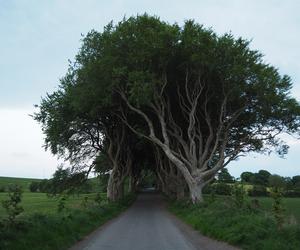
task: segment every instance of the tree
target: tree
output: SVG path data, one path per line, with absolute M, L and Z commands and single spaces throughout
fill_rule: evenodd
M 268 184 L 268 180 L 271 175 L 268 171 L 264 170 L 259 170 L 259 172 L 254 174 L 254 175 L 251 180 L 251 183 L 258 185 L 260 185 L 267 186 Z
M 272 188 L 283 189 L 286 187 L 286 183 L 284 178 L 278 175 L 274 174 L 275 175 L 270 175 L 268 179 L 268 182 L 269 186 L 274 187 Z
M 3 208 L 5 209 L 8 215 L 8 219 L 9 225 L 14 226 L 16 223 L 16 217 L 21 214 L 24 210 L 22 206 L 20 204 L 22 200 L 22 189 L 20 186 L 16 185 L 10 185 L 8 188 L 8 198 L 7 200 L 3 200 L 2 203 Z
M 295 187 L 296 187 L 300 188 L 300 175 L 297 175 L 292 177 L 292 182 L 294 186 Z
M 156 158 L 160 163 L 156 169 L 157 177 L 161 176 L 161 183 L 171 180 L 183 180 L 177 186 L 188 187 L 190 199 L 194 203 L 202 201 L 202 188 L 213 179 L 216 174 L 233 160 L 250 152 L 270 152 L 274 150 L 280 155 L 284 155 L 289 147 L 277 138 L 281 132 L 298 133 L 300 108 L 296 100 L 290 96 L 291 80 L 287 75 L 281 76 L 277 69 L 263 62 L 263 58 L 260 52 L 249 49 L 249 42 L 241 38 L 234 38 L 232 34 L 218 35 L 193 21 L 186 21 L 183 27 L 162 22 L 159 18 L 150 16 L 144 15 L 125 19 L 116 25 L 110 24 L 106 26 L 103 32 L 91 31 L 83 40 L 83 44 L 74 62 L 61 82 L 60 89 L 42 100 L 40 111 L 35 114 L 35 119 L 41 123 L 46 137 L 46 146 L 56 153 L 76 163 L 96 157 L 101 152 L 108 154 L 111 162 L 111 171 L 107 194 L 118 194 L 124 176 L 133 174 L 133 162 L 136 142 L 128 139 L 134 136 L 138 140 L 142 138 L 153 144 L 152 159 Z
M 253 178 L 254 174 L 255 173 L 249 172 L 243 172 L 240 177 L 242 182 L 250 183 Z
M 34 181 L 32 182 L 31 183 L 29 187 L 29 190 L 32 192 L 38 192 L 39 190 L 39 188 L 40 182 Z
M 233 183 L 234 181 L 234 177 L 230 175 L 230 174 L 226 168 L 224 168 L 220 170 L 218 174 L 218 181 L 220 182 L 229 183 Z

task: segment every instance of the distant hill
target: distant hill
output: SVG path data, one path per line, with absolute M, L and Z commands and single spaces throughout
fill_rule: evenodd
M 29 185 L 30 185 L 32 181 L 41 181 L 41 179 L 27 178 L 8 177 L 1 177 L 0 175 L 0 187 L 5 186 L 5 187 L 10 185 L 12 184 L 16 184 L 21 186 L 24 192 L 29 192 Z

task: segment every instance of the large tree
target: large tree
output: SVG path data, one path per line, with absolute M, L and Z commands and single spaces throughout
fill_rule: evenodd
M 290 96 L 291 80 L 287 75 L 281 76 L 276 68 L 264 62 L 261 54 L 249 48 L 249 42 L 240 38 L 236 39 L 230 34 L 218 36 L 213 31 L 191 21 L 186 21 L 183 27 L 162 22 L 159 18 L 145 15 L 125 19 L 116 25 L 110 23 L 103 32 L 91 31 L 83 40 L 83 44 L 66 77 L 62 80 L 61 89 L 43 100 L 40 111 L 35 117 L 43 124 L 47 144 L 54 153 L 68 151 L 70 156 L 80 159 L 84 156 L 103 150 L 103 142 L 111 140 L 123 142 L 117 135 L 128 129 L 140 138 L 144 138 L 153 144 L 152 156 L 161 158 L 157 173 L 171 180 L 175 175 L 183 180 L 188 187 L 191 200 L 197 202 L 202 200 L 202 188 L 213 179 L 217 172 L 233 160 L 249 152 L 270 152 L 274 149 L 281 155 L 287 153 L 287 146 L 277 137 L 281 132 L 298 133 L 300 108 L 298 102 Z M 124 144 L 131 144 L 128 140 L 124 140 Z

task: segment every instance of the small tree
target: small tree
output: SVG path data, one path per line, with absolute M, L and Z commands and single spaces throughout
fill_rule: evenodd
M 227 168 L 224 168 L 220 170 L 218 174 L 218 180 L 219 182 L 230 183 L 234 183 L 234 177 L 229 174 L 231 173 L 229 173 Z
M 40 183 L 35 181 L 31 182 L 31 183 L 29 187 L 29 190 L 32 192 L 38 192 L 39 191 L 39 187 Z
M 250 172 L 243 172 L 240 177 L 242 182 L 250 183 L 254 175 L 254 173 Z
M 266 187 L 261 185 L 254 185 L 251 190 L 248 191 L 248 194 L 251 196 L 257 197 L 260 196 L 267 196 L 268 194 Z
M 272 211 L 278 227 L 278 229 L 281 229 L 283 225 L 284 219 L 284 212 L 285 210 L 282 203 L 282 194 L 279 188 L 276 187 L 272 189 L 271 196 L 273 198 Z
M 85 208 L 86 209 L 88 205 L 88 196 L 84 196 L 81 204 L 83 208 Z
M 0 193 L 3 192 L 7 191 L 6 190 L 5 186 L 0 186 Z
M 278 175 L 270 175 L 268 179 L 269 186 L 275 188 L 280 189 L 284 189 L 286 187 L 286 183 L 284 178 Z
M 232 196 L 235 204 L 238 208 L 242 208 L 244 206 L 246 198 L 246 192 L 244 186 L 242 184 L 238 184 L 236 182 L 233 186 L 232 191 Z
M 20 204 L 22 200 L 22 190 L 20 186 L 16 185 L 13 185 L 8 187 L 8 199 L 3 201 L 2 200 L 2 205 L 6 211 L 8 215 L 8 219 L 9 225 L 15 225 L 16 223 L 16 217 L 24 211 L 23 207 Z
M 65 206 L 66 200 L 66 196 L 62 195 L 64 196 L 60 197 L 58 204 L 57 211 L 60 213 L 64 212 L 66 208 L 66 204 Z
M 96 201 L 97 205 L 101 206 L 102 200 L 103 200 L 100 193 L 97 193 L 95 199 L 95 203 Z

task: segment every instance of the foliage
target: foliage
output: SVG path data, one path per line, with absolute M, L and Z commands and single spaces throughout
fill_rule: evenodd
M 283 190 L 286 186 L 286 182 L 284 178 L 278 175 L 270 175 L 268 179 L 269 186 L 274 188 L 281 189 Z
M 29 191 L 29 187 L 32 182 L 39 182 L 40 180 L 41 179 L 27 178 L 7 177 L 4 177 L 0 176 L 0 187 L 3 187 L 7 190 L 10 185 L 17 185 L 21 187 L 24 193 Z
M 284 210 L 282 202 L 282 194 L 279 188 L 278 187 L 274 187 L 271 193 L 271 196 L 273 199 L 272 211 L 277 224 L 277 227 L 281 230 L 284 222 Z
M 231 173 L 229 173 L 227 168 L 224 168 L 220 170 L 218 174 L 218 180 L 219 182 L 230 183 L 234 183 L 234 177 L 229 174 Z
M 88 196 L 84 196 L 82 201 L 81 204 L 83 208 L 87 208 L 88 204 Z
M 10 185 L 8 191 L 8 199 L 3 201 L 2 200 L 2 205 L 5 209 L 7 213 L 8 217 L 8 221 L 9 225 L 15 225 L 17 216 L 21 214 L 22 213 L 24 209 L 23 208 L 20 204 L 22 200 L 22 190 L 20 186 L 16 185 Z
M 66 203 L 67 197 L 64 195 L 62 195 L 59 199 L 58 205 L 57 207 L 57 211 L 60 213 L 64 212 L 66 209 Z
M 47 193 L 51 195 L 55 195 L 65 193 L 69 194 L 76 193 L 86 193 L 90 192 L 92 188 L 89 182 L 88 181 L 87 176 L 85 172 L 72 172 L 70 168 L 68 168 L 64 169 L 61 165 L 54 173 L 52 178 L 48 181 L 47 186 Z
M 248 192 L 248 194 L 251 196 L 267 196 L 268 194 L 266 187 L 262 185 L 253 185 L 252 190 L 251 188 Z
M 99 205 L 97 206 L 101 206 L 101 205 L 103 201 L 103 198 L 102 198 L 100 193 L 97 193 L 95 199 L 94 199 L 96 203 L 97 204 Z
M 240 176 L 242 182 L 250 183 L 252 181 L 254 174 L 251 172 L 243 172 Z
M 107 221 L 118 215 L 121 212 L 131 205 L 134 200 L 135 196 L 127 196 L 125 199 L 118 203 L 106 203 L 102 205 L 101 209 L 96 206 L 89 207 L 83 210 L 74 208 L 69 211 L 70 215 L 66 218 L 63 214 L 59 213 L 49 214 L 34 214 L 26 218 L 23 230 L 18 230 L 14 228 L 10 228 L 4 231 L 0 226 L 0 249 L 33 250 L 37 250 L 44 249 L 42 250 L 68 249 L 78 241 Z
M 231 186 L 229 184 L 223 183 L 215 183 L 217 184 L 213 184 L 214 189 L 216 194 L 221 195 L 231 195 Z
M 33 183 L 32 181 L 29 187 L 30 192 L 38 192 L 39 190 L 40 182 L 33 181 Z
M 170 209 L 173 213 L 198 230 L 203 234 L 213 238 L 227 242 L 246 250 L 263 250 L 267 249 L 278 250 L 285 249 L 290 250 L 299 249 L 300 245 L 300 230 L 299 225 L 288 225 L 279 230 L 277 229 L 275 221 L 269 213 L 267 217 L 265 211 L 259 209 L 251 210 L 237 207 L 226 200 L 220 198 L 218 202 L 210 203 L 205 203 L 201 205 L 193 205 L 185 203 L 177 202 L 171 204 Z
M 20 219 L 24 217 L 29 217 L 36 213 L 48 215 L 57 213 L 58 204 L 61 196 L 49 196 L 44 193 L 38 193 L 24 192 L 22 195 L 22 200 L 21 204 L 25 211 L 20 215 Z M 88 194 L 76 194 L 68 196 L 66 200 L 65 205 L 68 209 L 72 209 L 80 207 L 80 204 L 84 196 L 88 196 L 89 200 L 93 201 L 96 197 L 96 193 L 90 193 Z M 5 209 L 0 205 L 0 220 L 5 218 L 6 214 Z M 6 200 L 7 194 L 0 193 L 0 204 L 2 200 Z M 103 203 L 105 203 L 105 193 L 100 193 L 103 200 Z
M 236 206 L 236 207 L 240 208 L 244 207 L 246 201 L 247 195 L 246 191 L 243 185 L 241 184 L 235 183 L 232 188 L 232 194 L 233 200 Z
M 283 192 L 283 196 L 286 197 L 300 197 L 300 189 L 296 190 L 288 190 Z
M 300 175 L 296 175 L 298 176 L 293 176 L 292 178 L 292 182 L 294 186 L 300 188 Z
M 268 184 L 268 180 L 271 175 L 268 171 L 264 170 L 259 170 L 258 173 L 254 173 L 253 178 L 252 176 L 251 183 L 252 183 L 256 185 L 260 185 L 267 186 Z
M 45 137 L 45 144 L 47 149 L 71 162 L 72 168 L 79 174 L 67 184 L 76 183 L 81 177 L 80 172 L 85 176 L 94 168 L 101 174 L 113 170 L 112 178 L 120 179 L 110 186 L 121 185 L 125 175 L 141 176 L 141 170 L 152 166 L 144 166 L 143 161 L 133 163 L 141 137 L 151 143 L 150 163 L 156 160 L 158 151 L 162 151 L 166 159 L 161 165 L 165 167 L 171 164 L 173 168 L 180 169 L 181 177 L 190 189 L 198 190 L 193 183 L 200 187 L 210 182 L 218 171 L 237 158 L 250 152 L 269 153 L 275 151 L 281 156 L 287 153 L 288 147 L 278 136 L 282 131 L 291 134 L 299 133 L 300 115 L 300 105 L 290 94 L 292 83 L 289 76 L 279 74 L 279 70 L 264 61 L 262 54 L 250 48 L 250 42 L 241 38 L 236 38 L 230 33 L 219 35 L 192 20 L 187 20 L 182 27 L 164 22 L 157 17 L 145 14 L 124 19 L 116 24 L 110 23 L 100 32 L 92 30 L 83 38 L 81 47 L 64 78 L 61 79 L 59 89 L 43 98 L 34 117 L 42 126 Z M 267 185 L 270 173 L 260 170 L 253 178 L 253 183 L 260 185 Z M 66 188 L 60 181 L 53 186 L 53 193 L 61 192 Z M 193 203 L 200 199 L 201 193 L 191 192 Z M 98 159 L 110 164 L 97 164 Z M 163 171 L 159 165 L 154 171 Z M 62 176 L 70 173 L 61 171 Z M 85 165 L 88 160 L 94 164 Z M 114 186 L 111 191 L 120 190 Z

